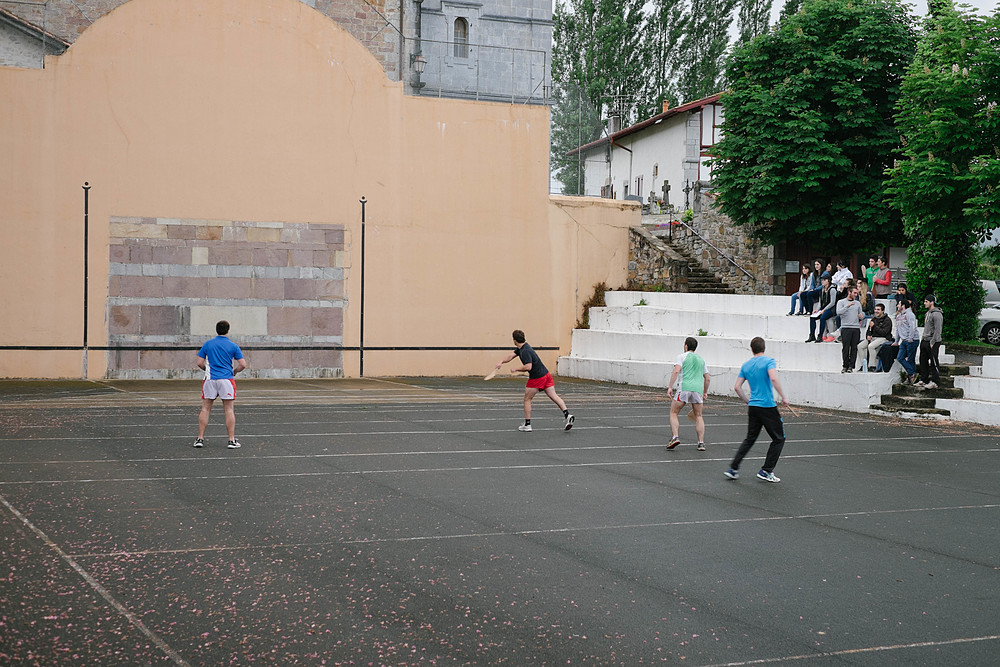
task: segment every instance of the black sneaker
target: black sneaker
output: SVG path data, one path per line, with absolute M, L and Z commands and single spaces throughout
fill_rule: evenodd
M 239 439 L 235 439 L 233 440 L 228 442 L 228 445 L 227 445 L 229 449 L 236 449 L 241 447 L 241 443 L 237 440 Z
M 193 445 L 194 448 L 201 448 L 205 445 L 204 444 L 203 438 L 197 438 Z

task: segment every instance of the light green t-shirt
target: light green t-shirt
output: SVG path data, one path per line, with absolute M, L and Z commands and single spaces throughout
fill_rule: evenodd
M 701 356 L 694 352 L 686 352 L 679 355 L 675 364 L 680 365 L 682 370 L 680 391 L 690 391 L 700 393 L 704 392 L 704 375 L 706 368 L 704 360 Z

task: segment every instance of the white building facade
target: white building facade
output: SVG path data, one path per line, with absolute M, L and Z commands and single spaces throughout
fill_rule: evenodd
M 604 198 L 641 200 L 644 204 L 662 202 L 665 207 L 671 205 L 678 209 L 687 208 L 693 198 L 692 190 L 700 183 L 707 184 L 711 177 L 711 168 L 708 162 L 712 155 L 712 148 L 720 137 L 720 126 L 723 120 L 723 110 L 717 94 L 670 109 L 665 109 L 662 113 L 627 128 L 620 130 L 571 152 L 581 160 L 584 177 L 584 195 Z M 685 193 L 685 186 L 693 189 Z

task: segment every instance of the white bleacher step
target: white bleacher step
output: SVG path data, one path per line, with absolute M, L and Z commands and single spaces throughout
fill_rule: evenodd
M 936 406 L 949 411 L 953 420 L 972 422 L 987 425 L 1000 426 L 1000 402 L 979 400 L 966 397 L 959 399 L 937 399 Z
M 780 380 L 791 403 L 797 405 L 808 405 L 866 413 L 873 403 L 878 403 L 883 394 L 890 393 L 893 382 L 898 380 L 898 373 L 859 373 L 843 374 L 838 371 L 821 371 L 809 369 L 783 370 L 779 363 Z M 673 361 L 642 361 L 611 358 L 590 358 L 573 356 L 558 358 L 558 373 L 563 376 L 653 387 L 666 387 L 673 368 Z M 739 365 L 723 366 L 708 364 L 707 369 L 711 378 L 709 395 L 736 396 L 733 390 L 739 371 Z M 752 356 L 747 349 L 743 361 Z
M 778 296 L 738 295 L 702 293 L 623 291 L 607 291 L 604 296 L 606 305 L 610 307 L 633 307 L 644 301 L 647 306 L 677 310 L 708 311 L 731 314 L 776 315 L 783 315 L 788 312 L 790 297 Z

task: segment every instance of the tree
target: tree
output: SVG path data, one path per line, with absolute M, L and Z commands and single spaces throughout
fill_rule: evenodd
M 773 0 L 740 0 L 739 4 L 738 25 L 738 43 L 744 44 L 768 31 Z
M 896 0 L 805 0 L 797 12 L 784 17 L 773 30 L 735 49 L 726 66 L 730 89 L 722 97 L 725 115 L 713 173 L 722 211 L 738 225 L 748 225 L 754 237 L 769 244 L 792 241 L 826 248 L 831 253 L 877 248 L 903 239 L 900 217 L 884 201 L 885 170 L 898 154 L 898 136 L 892 121 L 900 83 L 915 50 L 916 36 L 911 17 Z
M 662 101 L 667 101 L 672 105 L 677 105 L 680 100 L 676 84 L 681 63 L 680 54 L 680 45 L 690 21 L 690 14 L 685 11 L 685 0 L 653 0 L 653 9 L 647 20 L 644 36 L 644 45 L 649 58 L 650 71 L 646 77 L 647 84 L 642 93 L 643 101 L 638 112 L 641 118 L 647 118 L 662 112 Z
M 605 125 L 600 114 L 593 106 L 581 87 L 572 83 L 565 87 L 560 85 L 554 88 L 551 118 L 550 153 L 551 170 L 563 185 L 562 193 L 568 195 L 584 195 L 584 175 L 585 171 L 582 153 L 578 152 L 571 155 L 571 151 L 600 137 Z
M 900 211 L 909 244 L 907 258 L 907 283 L 918 297 L 933 292 L 946 309 L 944 335 L 951 340 L 969 340 L 978 334 L 977 316 L 985 301 L 978 279 L 978 242 L 999 222 L 988 216 L 998 183 L 996 165 L 1000 157 L 1000 140 L 996 118 L 1000 49 L 987 23 L 973 14 L 961 14 L 948 2 L 938 2 L 933 6 L 910 70 L 904 81 L 896 117 L 904 146 L 902 158 L 889 172 L 891 178 L 887 192 L 891 205 Z
M 729 41 L 729 27 L 737 0 L 690 0 L 690 16 L 684 36 L 679 46 L 680 54 L 679 76 L 676 84 L 681 103 L 698 99 L 720 92 L 724 86 L 725 57 Z
M 576 188 L 570 188 L 563 177 L 572 179 L 570 172 L 577 172 L 576 158 L 565 155 L 573 136 L 586 137 L 584 144 L 598 137 L 589 135 L 594 125 L 588 107 L 602 118 L 612 114 L 621 116 L 624 124 L 635 120 L 641 100 L 641 93 L 648 71 L 648 55 L 642 39 L 644 18 L 641 0 L 568 0 L 568 4 L 558 3 L 554 15 L 552 70 L 556 107 L 553 111 L 552 124 L 551 160 L 555 172 L 570 193 L 582 186 L 575 181 Z M 582 91 L 582 97 L 571 94 L 575 87 Z

